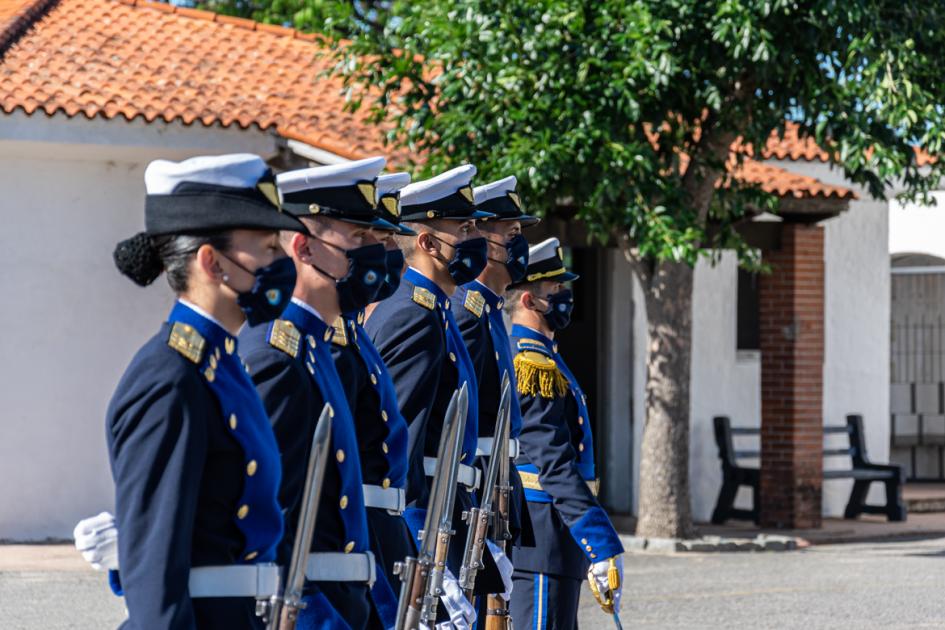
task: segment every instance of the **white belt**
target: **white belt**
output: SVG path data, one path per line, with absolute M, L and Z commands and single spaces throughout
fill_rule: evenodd
M 480 437 L 478 440 L 476 455 L 479 456 L 489 456 L 491 455 L 494 442 L 494 437 Z M 510 438 L 509 443 L 509 457 L 512 459 L 516 459 L 519 454 L 519 440 L 516 438 Z
M 261 563 L 252 565 L 203 566 L 191 568 L 189 578 L 189 593 L 191 598 L 226 597 L 244 597 L 269 598 L 278 593 L 280 581 L 280 567 L 273 563 Z
M 372 552 L 366 551 L 362 553 L 318 552 L 309 554 L 306 569 L 306 579 L 318 582 L 358 582 L 373 585 L 376 578 L 375 558 Z
M 470 490 L 478 488 L 480 481 L 480 469 L 463 464 L 459 464 L 457 478 L 457 482 L 465 486 Z M 426 476 L 432 477 L 435 474 L 437 465 L 437 458 L 431 457 L 424 457 L 423 463 Z
M 405 494 L 404 489 L 391 487 L 385 488 L 381 486 L 364 484 L 362 487 L 365 506 L 372 508 L 379 508 L 387 510 L 390 513 L 399 515 L 403 513 L 405 508 Z

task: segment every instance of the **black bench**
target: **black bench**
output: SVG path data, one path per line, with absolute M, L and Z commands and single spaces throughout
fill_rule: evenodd
M 862 419 L 861 415 L 847 415 L 847 426 L 824 426 L 824 435 L 843 434 L 848 435 L 848 448 L 823 449 L 824 457 L 849 456 L 853 462 L 850 470 L 827 470 L 823 472 L 824 479 L 853 478 L 854 484 L 844 514 L 846 519 L 856 519 L 861 513 L 884 514 L 891 521 L 905 521 L 907 512 L 901 496 L 904 476 L 901 466 L 870 463 L 867 457 Z M 732 427 L 730 419 L 725 416 L 714 417 L 714 431 L 722 467 L 723 482 L 712 517 L 712 524 L 721 524 L 732 518 L 759 522 L 760 488 L 760 468 L 740 465 L 738 459 L 760 459 L 760 450 L 735 450 L 733 436 L 749 436 L 760 437 L 760 428 Z M 886 504 L 882 506 L 867 505 L 865 501 L 870 485 L 874 482 L 884 482 L 886 493 Z M 752 489 L 752 508 L 748 510 L 734 508 L 735 496 L 742 485 Z

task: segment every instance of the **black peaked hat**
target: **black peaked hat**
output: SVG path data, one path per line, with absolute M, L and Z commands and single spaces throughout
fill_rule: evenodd
M 235 229 L 286 230 L 308 233 L 300 221 L 282 211 L 273 173 L 260 157 L 252 154 L 231 154 L 216 156 L 199 156 L 179 162 L 157 160 L 149 164 L 145 172 L 146 195 L 145 206 L 145 221 L 146 233 L 151 236 L 208 232 Z
M 500 180 L 479 186 L 474 189 L 474 201 L 479 210 L 494 214 L 493 218 L 483 219 L 483 221 L 507 221 L 518 220 L 524 228 L 541 222 L 538 217 L 528 215 L 523 212 L 520 199 L 516 192 L 517 180 L 515 176 L 509 176 Z
M 467 164 L 455 168 L 429 179 L 410 184 L 402 189 L 400 197 L 401 207 L 401 220 L 410 222 L 437 219 L 463 220 L 489 218 L 493 214 L 476 209 L 471 181 L 476 172 L 475 166 Z
M 279 173 L 276 179 L 286 211 L 298 217 L 322 216 L 347 222 L 390 230 L 398 229 L 379 216 L 377 210 L 377 194 L 375 180 L 387 162 L 384 157 L 375 157 L 361 160 Z

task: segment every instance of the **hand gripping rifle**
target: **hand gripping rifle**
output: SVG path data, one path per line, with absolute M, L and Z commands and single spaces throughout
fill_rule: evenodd
M 442 592 L 442 586 L 450 538 L 454 533 L 451 520 L 456 494 L 456 487 L 468 406 L 468 390 L 465 382 L 460 389 L 454 393 L 447 409 L 437 453 L 437 467 L 434 475 L 423 529 L 420 533 L 421 543 L 417 558 L 407 558 L 401 563 L 395 564 L 395 571 L 400 577 L 402 582 L 395 629 L 400 630 L 417 630 L 422 623 L 431 629 L 435 624 L 438 599 Z
M 331 439 L 331 418 L 333 411 L 330 404 L 326 403 L 321 412 L 313 436 L 302 500 L 300 515 L 296 529 L 296 534 L 284 590 L 271 598 L 271 607 L 267 626 L 268 630 L 294 630 L 300 611 L 306 606 L 302 599 L 307 561 L 314 533 Z
M 492 524 L 492 539 L 504 553 L 511 538 L 509 529 L 510 467 L 509 441 L 510 433 L 510 406 L 513 400 L 507 371 L 503 377 L 503 402 L 507 391 L 509 405 L 505 407 L 500 406 L 500 413 L 504 412 L 504 420 L 500 415 L 501 433 L 497 422 L 496 440 L 500 446 L 497 450 L 493 444 L 493 459 L 490 463 L 490 469 L 493 461 L 498 462 L 498 477 L 494 492 L 494 506 Z M 507 601 L 499 594 L 490 594 L 487 599 L 487 613 L 484 630 L 509 630 L 511 626 L 511 619 Z M 518 404 L 517 399 L 513 404 Z
M 463 559 L 458 580 L 459 584 L 468 600 L 472 603 L 475 582 L 478 571 L 484 567 L 482 560 L 491 518 L 493 514 L 493 506 L 500 474 L 499 470 L 504 466 L 500 454 L 504 448 L 506 452 L 504 465 L 507 472 L 508 462 L 508 427 L 510 415 L 511 395 L 508 373 L 504 371 L 501 387 L 501 395 L 494 435 L 482 497 L 479 505 L 462 514 L 468 525 L 468 530 Z

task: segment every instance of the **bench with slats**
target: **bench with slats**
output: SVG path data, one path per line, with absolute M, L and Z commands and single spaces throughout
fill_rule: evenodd
M 823 471 L 823 479 L 854 479 L 854 484 L 844 514 L 846 519 L 854 519 L 864 513 L 886 515 L 889 521 L 905 521 L 907 512 L 901 495 L 905 477 L 900 466 L 873 463 L 868 460 L 861 415 L 847 415 L 847 426 L 824 426 L 824 435 L 847 435 L 848 446 L 844 448 L 824 448 L 823 457 L 849 457 L 852 463 L 851 469 L 832 469 Z M 723 415 L 713 418 L 715 436 L 722 468 L 723 482 L 712 517 L 712 523 L 721 524 L 731 519 L 759 521 L 760 489 L 760 468 L 743 465 L 739 460 L 760 459 L 760 450 L 737 450 L 734 445 L 734 437 L 741 436 L 760 438 L 760 428 L 733 427 L 729 418 Z M 887 504 L 880 506 L 866 504 L 866 498 L 870 485 L 875 482 L 882 482 L 885 486 Z M 743 486 L 750 487 L 752 494 L 752 509 L 738 509 L 734 504 L 738 489 Z

